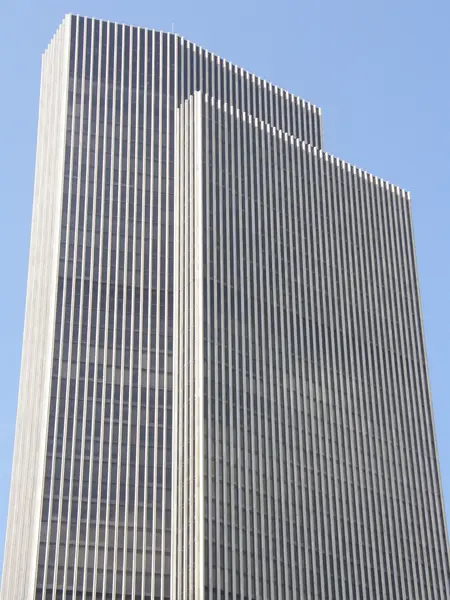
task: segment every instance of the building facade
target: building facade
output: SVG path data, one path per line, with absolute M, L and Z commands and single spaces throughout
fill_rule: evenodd
M 1 598 L 259 599 L 346 598 L 445 599 L 450 597 L 449 550 L 432 413 L 409 198 L 406 192 L 323 152 L 321 110 L 175 35 L 68 15 L 43 56 L 35 189 L 22 364 Z

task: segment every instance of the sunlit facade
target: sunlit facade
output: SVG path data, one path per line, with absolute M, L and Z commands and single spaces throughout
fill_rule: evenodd
M 320 109 L 175 35 L 68 15 L 43 56 L 35 189 L 22 363 L 2 589 L 2 600 L 66 598 L 292 600 L 307 598 L 379 598 L 444 600 L 450 597 L 448 545 L 428 377 L 409 194 L 324 152 Z

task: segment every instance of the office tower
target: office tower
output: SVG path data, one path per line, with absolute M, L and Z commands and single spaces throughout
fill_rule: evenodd
M 317 108 L 174 35 L 77 17 L 67 16 L 43 58 L 34 206 L 22 365 L 2 592 L 3 598 L 264 599 L 341 598 L 445 599 L 450 596 L 449 554 L 424 343 L 409 194 L 322 151 L 321 115 Z

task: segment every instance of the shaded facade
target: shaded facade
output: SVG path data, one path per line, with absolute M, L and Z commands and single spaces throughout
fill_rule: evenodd
M 43 56 L 35 191 L 21 376 L 2 590 L 2 598 L 247 598 L 446 598 L 450 595 L 448 546 L 433 424 L 408 194 L 323 152 L 321 116 L 317 108 L 174 35 L 68 15 Z
M 179 344 L 176 348 L 174 456 L 178 477 L 174 484 L 179 553 L 175 552 L 176 598 L 446 598 L 449 593 L 448 543 L 433 427 L 412 228 L 409 194 L 233 107 L 199 92 L 183 103 L 178 114 L 179 161 L 177 183 L 175 260 L 181 262 L 175 308 Z

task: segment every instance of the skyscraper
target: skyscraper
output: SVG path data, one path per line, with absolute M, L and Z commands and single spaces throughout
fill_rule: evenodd
M 346 598 L 445 599 L 450 596 L 449 553 L 430 396 L 409 197 L 406 192 L 323 152 L 321 110 L 175 35 L 67 15 L 43 57 L 35 190 L 21 377 L 1 598 L 259 599 Z

